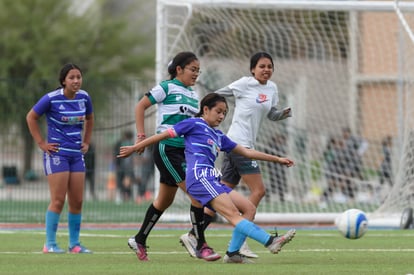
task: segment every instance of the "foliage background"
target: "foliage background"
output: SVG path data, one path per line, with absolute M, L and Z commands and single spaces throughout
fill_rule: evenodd
M 0 110 L 3 115 L 1 120 L 0 135 L 3 156 L 1 158 L 0 163 L 7 162 L 5 154 L 12 147 L 22 149 L 23 155 L 19 161 L 22 173 L 32 169 L 32 155 L 35 147 L 26 125 L 25 116 L 33 104 L 44 94 L 59 86 L 58 77 L 60 68 L 66 63 L 75 63 L 83 69 L 84 83 L 83 88 L 91 94 L 94 104 L 96 117 L 108 110 L 112 98 L 118 94 L 132 93 L 131 84 L 141 79 L 152 83 L 155 55 L 155 1 L 113 0 L 77 0 L 73 1 L 57 0 L 29 0 L 21 1 L 5 0 L 0 2 L 0 30 L 2 34 L 0 41 Z M 97 127 L 104 127 L 105 122 L 97 121 Z

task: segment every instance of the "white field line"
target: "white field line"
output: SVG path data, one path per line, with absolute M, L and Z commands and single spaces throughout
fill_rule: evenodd
M 299 252 L 304 253 L 323 253 L 362 252 L 377 252 L 381 253 L 386 252 L 399 252 L 412 253 L 414 252 L 414 248 L 400 249 L 374 249 L 370 248 L 348 249 L 294 249 L 284 248 L 283 253 L 295 253 Z M 381 233 L 381 231 L 376 231 L 366 235 L 362 238 L 379 237 L 379 236 L 388 237 L 401 237 L 413 239 L 414 233 L 395 234 L 391 233 Z M 118 238 L 128 238 L 129 235 L 101 234 L 81 233 L 81 237 Z M 336 238 L 340 236 L 339 233 L 310 233 L 306 232 L 302 237 L 332 237 Z M 0 230 L 0 234 L 23 234 L 44 235 L 43 231 L 30 232 L 26 231 Z M 131 251 L 120 252 L 102 251 L 103 252 L 94 251 L 94 254 L 109 255 L 118 255 L 131 254 Z M 42 254 L 41 251 L 24 252 L 0 251 L 0 254 L 14 254 L 18 255 L 31 254 Z M 184 250 L 182 251 L 172 251 L 168 252 L 152 251 L 149 253 L 154 254 L 164 255 L 171 254 L 189 254 Z M 178 238 L 181 234 L 151 234 L 151 237 L 160 238 L 171 238 L 173 237 Z M 211 233 L 206 235 L 206 237 L 230 238 L 232 234 L 215 234 Z M 259 251 L 255 251 L 255 253 L 260 254 L 270 253 L 268 250 L 263 250 Z M 68 236 L 68 232 L 58 232 L 58 235 L 63 236 Z M 220 253 L 225 253 L 225 251 L 216 251 Z
M 364 252 L 377 253 L 375 252 L 382 253 L 386 252 L 393 253 L 402 253 L 400 252 L 409 253 L 413 253 L 414 249 L 372 249 L 366 248 L 368 249 L 292 249 L 284 248 L 282 253 L 332 253 L 355 252 Z M 94 251 L 93 254 L 100 255 L 128 255 L 128 254 L 132 255 L 135 253 L 126 250 L 122 252 L 116 251 L 118 252 L 104 251 Z M 11 251 L 0 251 L 0 255 L 17 255 L 40 254 L 44 254 L 40 251 L 15 252 Z M 179 255 L 184 254 L 189 254 L 184 249 L 181 251 L 171 251 L 167 252 L 159 251 L 150 251 L 149 254 L 160 255 L 171 255 L 175 254 Z M 267 254 L 270 252 L 267 250 L 261 250 L 259 251 L 255 250 L 255 254 Z M 226 251 L 219 251 L 215 250 L 219 253 L 224 254 Z
M 401 237 L 414 238 L 414 231 L 407 231 L 407 233 L 402 234 L 386 233 L 382 233 L 380 229 L 377 231 L 372 231 L 367 233 L 362 238 L 379 237 Z M 296 237 L 308 237 L 306 236 L 315 237 L 336 237 L 340 236 L 339 232 L 334 231 L 330 232 L 322 233 L 311 233 L 305 231 L 303 235 L 301 232 L 297 232 Z M 35 231 L 17 230 L 0 230 L 0 234 L 22 234 L 45 235 L 44 230 Z M 131 234 L 119 235 L 121 234 L 100 234 L 84 233 L 80 232 L 82 237 L 98 237 L 117 238 L 121 238 L 130 237 Z M 171 234 L 158 234 L 154 233 L 150 235 L 151 237 L 164 238 L 179 237 L 183 233 Z M 213 238 L 211 237 L 227 238 L 231 237 L 230 229 L 228 234 L 215 234 L 211 231 L 206 233 L 206 237 Z M 68 232 L 65 229 L 60 232 L 58 230 L 57 235 L 64 236 L 68 236 Z M 120 230 L 120 233 L 125 233 L 123 232 L 127 230 Z M 134 235 L 136 231 L 133 231 L 132 235 Z

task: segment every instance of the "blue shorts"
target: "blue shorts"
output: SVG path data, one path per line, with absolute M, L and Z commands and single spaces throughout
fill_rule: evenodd
M 261 173 L 260 169 L 259 164 L 256 160 L 250 159 L 235 153 L 231 152 L 225 154 L 223 160 L 221 171 L 222 174 L 221 179 L 225 182 L 229 183 L 233 185 L 237 185 L 240 181 L 241 175 L 250 174 L 259 174 Z
M 51 155 L 44 153 L 44 159 L 43 157 L 45 175 L 48 175 L 61 172 L 85 172 L 85 165 L 84 158 L 83 154 L 79 154 L 71 156 L 65 155 L 59 155 L 55 154 Z
M 223 193 L 229 193 L 233 190 L 224 184 L 221 183 L 219 178 L 214 176 L 208 177 L 202 177 L 195 181 L 189 182 L 187 180 L 187 191 L 192 197 L 203 205 L 211 209 L 213 209 L 210 204 L 211 200 L 212 200 L 218 196 Z

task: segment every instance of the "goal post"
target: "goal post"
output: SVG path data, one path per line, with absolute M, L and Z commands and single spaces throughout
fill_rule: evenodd
M 414 43 L 410 35 L 410 26 L 414 26 L 414 3 L 405 1 L 317 1 L 179 0 L 173 1 L 157 0 L 156 82 L 167 78 L 167 64 L 179 51 L 192 51 L 199 57 L 202 71 L 195 88 L 202 96 L 249 74 L 249 58 L 257 51 L 267 51 L 274 57 L 275 69 L 273 79 L 279 87 L 280 107 L 292 106 L 293 117 L 280 122 L 263 121 L 257 143 L 257 150 L 290 156 L 297 163 L 294 167 L 282 169 L 276 165 L 260 162 L 267 193 L 259 205 L 256 218 L 258 222 L 330 223 L 341 212 L 349 208 L 358 208 L 388 225 L 396 225 L 402 209 L 414 205 L 414 165 L 413 100 L 410 92 L 414 82 Z M 181 193 L 162 219 L 168 220 L 189 220 L 189 200 Z M 348 128 L 360 146 L 351 152 L 343 135 L 343 130 Z M 225 132 L 230 125 L 234 101 L 230 98 L 230 113 L 221 127 Z M 241 182 L 238 191 L 248 193 Z

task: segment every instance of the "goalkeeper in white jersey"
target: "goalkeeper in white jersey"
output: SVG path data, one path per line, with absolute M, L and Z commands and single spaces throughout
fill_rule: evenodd
M 252 75 L 243 77 L 224 87 L 215 92 L 224 96 L 234 96 L 235 100 L 235 109 L 231 124 L 227 136 L 237 143 L 247 148 L 254 149 L 258 132 L 261 124 L 265 117 L 273 121 L 281 120 L 291 116 L 291 108 L 286 108 L 280 111 L 276 107 L 279 101 L 277 84 L 270 80 L 274 71 L 274 64 L 271 55 L 265 52 L 258 52 L 251 57 L 250 62 L 250 71 Z M 242 178 L 250 191 L 249 200 L 257 207 L 265 194 L 265 189 L 259 165 L 256 161 L 231 152 L 225 154 L 221 170 L 222 174 L 222 182 L 232 188 L 236 187 Z M 245 243 L 239 252 L 247 257 L 257 258 L 257 255 L 252 252 Z
M 253 76 L 243 77 L 215 92 L 224 96 L 234 96 L 235 100 L 235 108 L 231 126 L 227 134 L 228 137 L 244 147 L 254 149 L 257 135 L 260 128 L 261 123 L 265 117 L 273 121 L 281 120 L 291 116 L 291 108 L 285 108 L 279 111 L 276 107 L 279 101 L 277 85 L 271 80 L 274 69 L 274 64 L 271 55 L 265 52 L 258 52 L 251 57 L 250 62 L 250 71 Z M 232 188 L 236 188 L 242 178 L 250 190 L 249 200 L 257 207 L 259 203 L 265 194 L 265 188 L 258 163 L 254 160 L 242 156 L 231 152 L 225 154 L 221 170 L 222 174 L 221 181 Z M 194 232 L 192 229 L 188 234 L 181 235 L 180 240 L 190 253 L 190 243 L 195 243 Z M 250 250 L 245 242 L 239 252 L 243 255 L 252 258 L 257 258 L 258 256 Z M 205 228 L 209 225 L 214 213 L 205 213 Z

